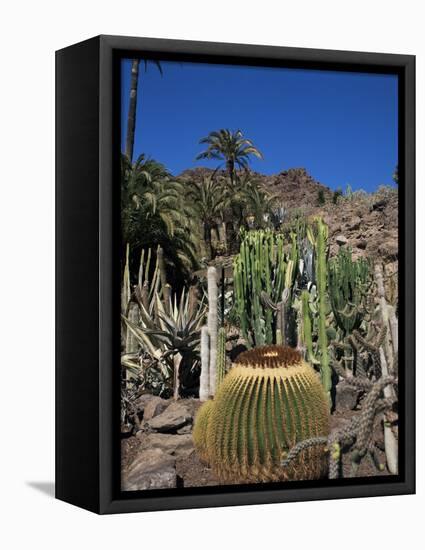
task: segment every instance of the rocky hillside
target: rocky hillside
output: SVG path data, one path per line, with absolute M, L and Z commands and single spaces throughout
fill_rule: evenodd
M 293 168 L 275 175 L 268 176 L 257 173 L 252 174 L 271 193 L 277 197 L 287 211 L 286 215 L 288 219 L 297 212 L 302 213 L 308 218 L 321 215 L 329 226 L 330 246 L 331 256 L 337 251 L 339 244 L 347 244 L 352 247 L 354 257 L 365 256 L 381 260 L 386 264 L 396 264 L 398 257 L 398 195 L 396 189 L 382 188 L 374 193 L 356 192 L 349 196 L 340 197 L 334 203 L 334 191 L 316 180 L 303 168 Z M 178 178 L 200 180 L 204 176 L 211 175 L 213 171 L 206 168 L 198 168 L 184 171 Z

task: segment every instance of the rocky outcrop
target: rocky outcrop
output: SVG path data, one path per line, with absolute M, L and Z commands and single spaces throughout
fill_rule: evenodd
M 345 244 L 352 248 L 354 257 L 364 256 L 390 263 L 398 261 L 398 196 L 397 189 L 381 188 L 374 193 L 358 192 L 345 197 L 334 198 L 334 191 L 315 179 L 303 168 L 292 168 L 275 175 L 265 175 L 253 172 L 253 176 L 271 193 L 278 196 L 289 218 L 294 211 L 301 212 L 309 219 L 321 215 L 329 226 L 330 255 L 336 254 L 341 243 L 336 242 L 342 236 L 346 240 Z M 178 177 L 184 180 L 190 179 L 199 180 L 213 173 L 210 169 L 201 167 L 185 171 Z M 224 176 L 224 171 L 218 171 L 218 177 Z

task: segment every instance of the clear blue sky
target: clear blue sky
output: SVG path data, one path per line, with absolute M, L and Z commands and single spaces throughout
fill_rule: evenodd
M 149 64 L 146 73 L 142 62 L 140 68 L 134 157 L 142 152 L 166 165 L 173 174 L 177 175 L 185 169 L 200 166 L 217 167 L 218 161 L 196 161 L 195 157 L 203 148 L 198 142 L 211 131 L 222 128 L 241 129 L 246 137 L 251 138 L 264 155 L 264 161 L 253 159 L 251 168 L 265 174 L 275 174 L 292 167 L 305 167 L 314 178 L 334 189 L 349 184 L 355 189 L 375 190 L 380 184 L 390 184 L 397 161 L 397 76 L 391 75 L 349 73 L 292 69 L 214 65 L 197 63 L 161 62 L 163 73 L 162 77 L 155 65 Z M 129 95 L 131 61 L 122 60 L 122 141 L 124 149 Z

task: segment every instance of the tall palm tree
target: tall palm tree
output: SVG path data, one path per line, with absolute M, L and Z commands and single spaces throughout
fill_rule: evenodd
M 254 145 L 252 141 L 244 137 L 241 130 L 234 131 L 227 129 L 219 129 L 221 130 L 211 132 L 205 137 L 201 139 L 199 143 L 208 145 L 206 149 L 197 155 L 196 159 L 213 159 L 224 160 L 226 164 L 226 169 L 229 175 L 230 181 L 233 187 L 235 180 L 236 168 L 245 169 L 249 166 L 250 158 L 252 156 L 262 159 L 263 155 Z
M 239 188 L 235 199 L 241 203 L 244 220 L 240 220 L 251 228 L 259 229 L 267 227 L 270 223 L 270 219 L 278 200 L 278 195 L 270 194 L 263 186 L 253 179 L 247 174 L 239 184 Z
M 125 153 L 127 157 L 131 162 L 133 158 L 135 129 L 136 119 L 137 99 L 139 76 L 140 59 L 133 59 L 131 69 L 130 95 L 129 98 L 129 107 L 127 121 L 127 125 L 126 142 Z M 158 61 L 152 61 L 156 66 L 162 76 L 162 67 Z M 149 60 L 142 60 L 146 72 Z
M 187 200 L 191 204 L 197 218 L 203 227 L 203 238 L 211 259 L 214 255 L 211 234 L 212 230 L 219 223 L 223 221 L 223 213 L 227 203 L 227 193 L 225 188 L 214 180 L 213 176 L 209 177 L 205 177 L 200 181 L 190 181 L 186 183 L 187 188 L 186 193 Z

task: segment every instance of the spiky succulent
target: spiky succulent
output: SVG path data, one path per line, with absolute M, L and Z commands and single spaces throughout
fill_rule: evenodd
M 329 420 L 328 403 L 321 384 L 314 370 L 304 361 L 296 350 L 281 346 L 264 346 L 240 354 L 237 362 L 226 376 L 217 393 L 208 415 L 207 440 L 207 455 L 212 468 L 221 481 L 254 482 L 280 481 L 299 479 L 317 479 L 326 474 L 327 461 L 323 446 L 305 450 L 287 469 L 281 466 L 282 461 L 293 446 L 298 442 L 308 438 L 329 435 Z

